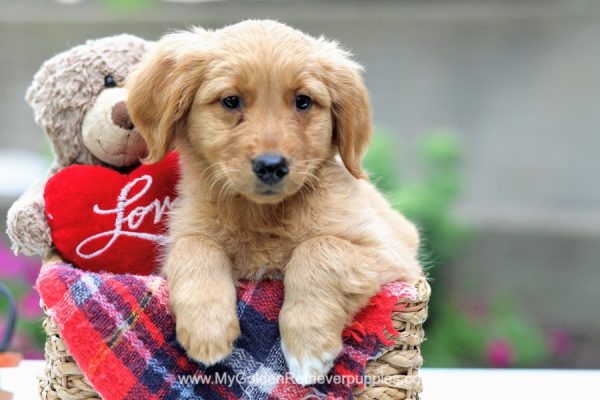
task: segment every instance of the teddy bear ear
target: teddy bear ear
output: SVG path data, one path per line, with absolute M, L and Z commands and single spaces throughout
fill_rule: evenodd
M 25 100 L 32 108 L 35 121 L 49 138 L 57 166 L 64 167 L 75 163 L 84 164 L 95 164 L 100 163 L 83 142 L 82 131 L 82 124 L 86 114 L 96 100 L 97 96 L 104 87 L 104 76 L 108 68 L 120 76 L 126 76 L 132 65 L 137 64 L 153 43 L 132 35 L 122 34 L 87 41 L 83 44 L 77 45 L 53 56 L 44 62 L 35 75 L 25 94 Z
M 77 80 L 80 72 L 77 68 L 73 68 L 71 53 L 81 51 L 80 46 L 58 54 L 44 62 L 34 76 L 33 80 L 26 92 L 25 98 L 28 104 L 32 107 L 35 121 L 42 129 L 50 139 L 56 163 L 61 166 L 66 166 L 82 160 L 82 144 L 80 132 L 80 125 L 83 117 L 80 109 L 70 106 L 68 99 L 74 96 L 80 91 Z
M 158 41 L 129 76 L 126 85 L 128 91 L 127 108 L 135 125 L 147 143 L 148 153 L 145 162 L 155 162 L 161 160 L 170 149 L 176 135 L 185 130 L 185 119 L 203 77 L 203 70 L 208 52 L 203 43 L 206 36 L 206 31 L 195 30 L 168 34 Z

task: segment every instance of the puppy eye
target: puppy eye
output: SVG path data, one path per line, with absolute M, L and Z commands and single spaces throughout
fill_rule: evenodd
M 295 105 L 297 109 L 303 111 L 307 110 L 312 106 L 313 102 L 311 98 L 309 96 L 305 95 L 297 95 L 295 99 Z
M 105 88 L 113 88 L 117 86 L 116 82 L 112 74 L 109 74 L 104 77 L 104 84 Z
M 240 108 L 241 102 L 240 97 L 238 96 L 229 96 L 222 99 L 221 102 L 224 107 L 228 109 L 232 109 L 232 110 Z

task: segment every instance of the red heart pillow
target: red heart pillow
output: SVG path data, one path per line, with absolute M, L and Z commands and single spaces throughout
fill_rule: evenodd
M 97 272 L 104 271 L 115 273 L 149 274 L 157 270 L 157 258 L 160 244 L 165 239 L 167 215 L 176 197 L 175 187 L 179 179 L 178 157 L 175 153 L 171 153 L 159 163 L 140 166 L 128 174 L 123 174 L 106 167 L 83 165 L 70 166 L 60 171 L 48 180 L 44 194 L 47 221 L 50 227 L 53 242 L 62 257 L 83 269 Z

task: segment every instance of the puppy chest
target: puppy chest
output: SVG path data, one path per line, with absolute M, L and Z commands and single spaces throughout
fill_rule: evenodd
M 276 235 L 262 234 L 238 238 L 233 238 L 228 241 L 225 246 L 226 251 L 232 261 L 235 275 L 241 279 L 257 279 L 278 276 L 290 259 L 294 246 L 292 242 L 287 238 L 283 238 Z

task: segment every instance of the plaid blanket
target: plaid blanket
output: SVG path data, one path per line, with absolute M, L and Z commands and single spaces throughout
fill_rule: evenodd
M 233 353 L 221 363 L 208 368 L 187 358 L 184 351 L 176 340 L 174 320 L 168 311 L 167 301 L 168 295 L 164 279 L 156 276 L 117 275 L 85 272 L 60 262 L 43 269 L 37 281 L 37 288 L 51 316 L 55 321 L 70 352 L 88 379 L 104 399 L 214 399 L 291 400 L 328 399 L 333 400 L 352 399 L 352 387 L 361 380 L 367 361 L 376 356 L 381 345 L 388 343 L 390 334 L 397 334 L 391 325 L 391 314 L 399 298 L 415 299 L 415 287 L 399 282 L 387 285 L 356 318 L 353 324 L 344 330 L 344 346 L 330 375 L 317 385 L 305 387 L 295 384 L 289 376 L 280 345 L 278 315 L 283 299 L 283 284 L 279 281 L 267 281 L 256 283 L 241 283 L 238 290 L 238 312 L 242 334 L 235 344 Z

